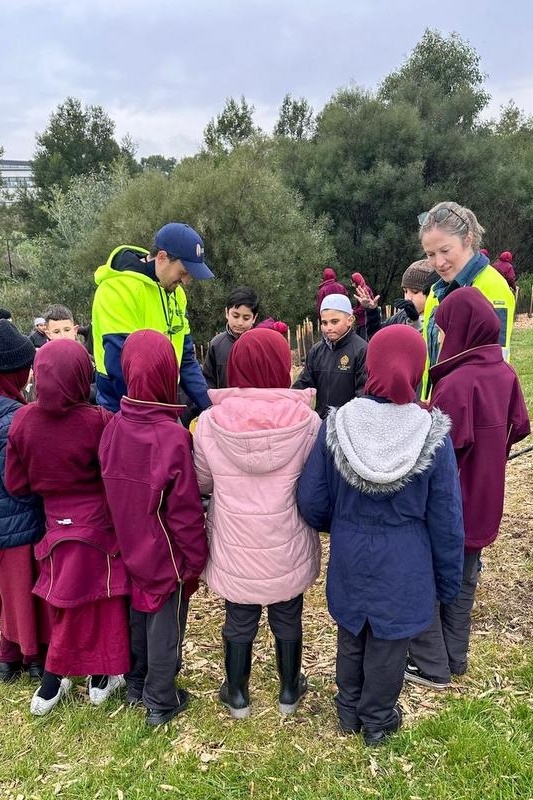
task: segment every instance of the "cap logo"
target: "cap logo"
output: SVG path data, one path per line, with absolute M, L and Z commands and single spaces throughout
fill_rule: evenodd
M 204 253 L 204 248 L 199 244 L 201 243 L 197 243 L 196 248 L 196 254 L 198 258 L 202 257 Z

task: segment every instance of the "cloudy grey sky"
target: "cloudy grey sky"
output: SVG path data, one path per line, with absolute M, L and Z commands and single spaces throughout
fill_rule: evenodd
M 318 111 L 337 88 L 354 83 L 373 90 L 384 77 L 400 65 L 429 26 L 447 34 L 455 30 L 481 54 L 493 116 L 511 97 L 527 114 L 533 114 L 532 0 L 268 0 L 43 0 L 0 0 L 2 43 L 0 49 L 0 142 L 6 158 L 32 158 L 36 133 L 43 131 L 53 110 L 70 95 L 87 104 L 101 104 L 116 123 L 117 137 L 129 133 L 137 144 L 139 157 L 155 153 L 178 157 L 198 150 L 206 123 L 223 108 L 226 97 L 243 95 L 256 107 L 255 122 L 266 130 L 272 130 L 283 95 L 304 96 Z

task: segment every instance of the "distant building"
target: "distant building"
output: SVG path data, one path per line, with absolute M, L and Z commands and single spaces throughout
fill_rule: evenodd
M 24 188 L 32 189 L 35 185 L 30 161 L 1 159 L 0 162 L 0 202 L 7 203 L 13 202 L 17 190 Z

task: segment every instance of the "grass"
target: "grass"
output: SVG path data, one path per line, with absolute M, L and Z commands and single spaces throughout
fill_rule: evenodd
M 343 737 L 337 730 L 333 704 L 334 686 L 335 630 L 325 608 L 323 575 L 306 597 L 304 661 L 310 684 L 309 693 L 295 717 L 282 720 L 276 709 L 276 675 L 273 643 L 264 621 L 255 646 L 251 686 L 252 718 L 234 723 L 216 701 L 222 674 L 220 635 L 223 613 L 222 602 L 202 589 L 191 604 L 183 683 L 194 694 L 190 710 L 159 730 L 150 730 L 145 724 L 142 711 L 125 709 L 119 696 L 98 709 L 87 705 L 83 682 L 78 680 L 76 693 L 49 716 L 38 720 L 29 716 L 29 699 L 34 688 L 26 678 L 11 686 L 0 686 L 0 800 L 48 800 L 53 798 L 119 800 L 162 798 L 200 800 L 292 798 L 298 800 L 381 798 L 388 800 L 533 800 L 533 612 L 530 605 L 533 594 L 533 454 L 525 455 L 509 463 L 506 508 L 500 536 L 494 546 L 485 550 L 483 579 L 477 596 L 469 672 L 447 693 L 432 693 L 420 687 L 405 687 L 401 700 L 405 710 L 405 726 L 383 749 L 365 749 L 359 737 Z M 533 330 L 519 328 L 513 340 L 513 363 L 519 372 L 530 409 L 533 405 Z

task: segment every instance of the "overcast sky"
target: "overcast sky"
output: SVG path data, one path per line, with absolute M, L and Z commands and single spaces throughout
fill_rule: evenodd
M 318 111 L 337 89 L 352 83 L 374 90 L 383 78 L 399 66 L 420 39 L 426 27 L 436 28 L 446 35 L 455 30 L 481 54 L 483 71 L 488 74 L 486 87 L 492 96 L 490 112 L 497 116 L 500 105 L 512 98 L 527 114 L 533 114 L 533 2 L 529 0 L 356 0 L 133 0 L 0 0 L 0 146 L 4 146 L 4 158 L 30 159 L 35 149 L 35 135 L 46 128 L 51 112 L 70 95 L 80 99 L 83 104 L 101 104 L 115 122 L 117 138 L 129 133 L 137 145 L 139 157 L 157 153 L 179 157 L 198 150 L 206 123 L 221 110 L 227 97 L 244 95 L 256 108 L 255 122 L 270 132 L 285 92 L 305 97 Z

